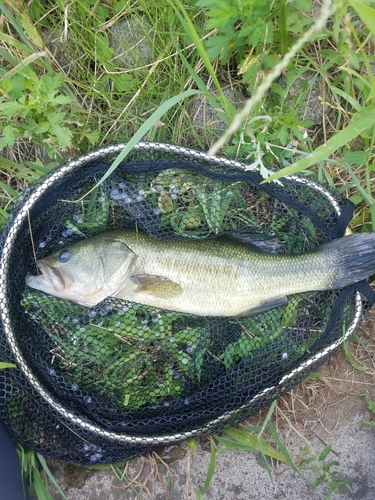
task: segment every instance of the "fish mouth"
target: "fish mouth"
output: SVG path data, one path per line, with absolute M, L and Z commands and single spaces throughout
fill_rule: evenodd
M 59 293 L 64 290 L 70 281 L 66 275 L 60 270 L 56 268 L 52 267 L 45 263 L 41 262 L 37 262 L 36 266 L 38 271 L 41 274 L 35 275 L 26 275 L 26 284 L 36 289 L 43 291 L 48 291 L 52 289 Z

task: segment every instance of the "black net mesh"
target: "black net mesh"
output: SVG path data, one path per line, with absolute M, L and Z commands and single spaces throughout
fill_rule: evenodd
M 248 318 L 200 317 L 109 298 L 91 309 L 26 288 L 25 275 L 35 272 L 35 260 L 82 239 L 110 229 L 137 228 L 158 239 L 203 239 L 228 234 L 263 246 L 264 250 L 289 254 L 303 252 L 344 234 L 353 209 L 352 204 L 330 189 L 314 181 L 298 177 L 283 179 L 283 185 L 262 184 L 258 173 L 247 171 L 239 162 L 225 158 L 210 159 L 203 153 L 166 145 L 140 144 L 101 185 L 94 187 L 123 146 L 108 147 L 67 163 L 28 188 L 19 199 L 2 238 L 2 271 L 0 295 L 2 315 L 0 349 L 2 361 L 16 362 L 17 369 L 0 370 L 0 416 L 16 440 L 47 455 L 83 464 L 115 462 L 143 454 L 159 445 L 206 433 L 240 422 L 288 390 L 324 362 L 359 325 L 374 300 L 371 288 L 363 282 L 338 291 L 304 293 L 290 297 L 287 305 Z

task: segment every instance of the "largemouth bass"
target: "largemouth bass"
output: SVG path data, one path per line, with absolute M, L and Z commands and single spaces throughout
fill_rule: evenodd
M 158 308 L 205 316 L 248 316 L 285 304 L 288 295 L 310 291 L 337 289 L 366 278 L 375 272 L 375 233 L 352 234 L 322 245 L 313 251 L 298 255 L 273 255 L 259 251 L 246 244 L 227 238 L 203 240 L 158 240 L 134 229 L 106 232 L 82 241 L 38 261 L 39 275 L 27 275 L 26 282 L 29 286 L 60 298 L 67 299 L 90 308 L 107 297 L 116 297 Z

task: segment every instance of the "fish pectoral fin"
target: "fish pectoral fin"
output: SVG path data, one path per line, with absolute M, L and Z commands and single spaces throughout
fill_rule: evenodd
M 137 289 L 134 291 L 141 293 L 146 293 L 151 294 L 160 298 L 169 298 L 174 297 L 180 294 L 182 290 L 181 286 L 165 277 L 161 276 L 153 275 L 140 274 L 131 276 L 131 280 L 138 285 Z
M 286 304 L 288 300 L 286 296 L 276 298 L 267 300 L 261 302 L 256 306 L 245 311 L 244 311 L 237 316 L 239 317 L 246 317 L 254 315 L 260 313 L 262 313 L 269 310 Z

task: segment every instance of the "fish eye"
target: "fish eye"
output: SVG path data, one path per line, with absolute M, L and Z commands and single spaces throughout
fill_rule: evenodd
M 68 250 L 62 250 L 59 254 L 58 259 L 59 261 L 65 263 L 63 262 L 68 262 L 71 258 L 72 255 L 70 251 Z

